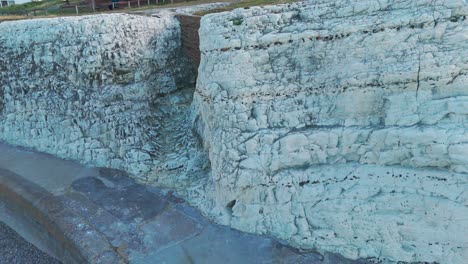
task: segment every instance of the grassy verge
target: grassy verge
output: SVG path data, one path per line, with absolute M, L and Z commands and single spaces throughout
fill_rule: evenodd
M 67 4 L 61 0 L 46 0 L 39 2 L 33 2 L 22 4 L 9 6 L 9 7 L 0 8 L 0 21 L 16 20 L 20 19 L 29 18 L 46 17 L 50 16 L 65 15 L 71 13 L 75 13 L 75 10 L 68 9 L 64 9 L 63 6 Z M 69 0 L 70 5 L 79 5 L 83 3 L 82 0 Z
M 69 0 L 68 4 L 61 0 L 45 0 L 41 2 L 35 2 L 1 8 L 0 9 L 0 21 L 19 19 L 28 17 L 29 18 L 49 16 L 53 17 L 60 16 L 67 16 L 76 15 L 75 6 L 78 6 L 79 15 L 85 15 L 94 13 L 94 12 L 91 6 L 83 0 Z M 137 8 L 137 3 L 133 2 L 131 4 L 131 8 L 128 8 L 126 0 L 122 0 L 120 4 L 121 8 L 117 8 L 114 10 L 109 10 L 107 4 L 101 4 L 100 6 L 96 6 L 96 13 L 123 12 L 130 12 L 144 10 L 163 8 L 172 8 L 186 6 L 190 6 L 208 3 L 221 2 L 226 2 L 230 0 L 199 0 L 183 2 L 171 4 L 169 0 L 159 0 L 157 4 L 155 0 L 150 0 L 150 5 L 147 4 L 147 0 L 141 0 L 141 6 Z M 111 0 L 108 1 L 110 5 Z
M 75 5 L 79 6 L 79 15 L 85 15 L 92 14 L 94 10 L 89 6 L 84 6 L 86 3 L 81 0 L 69 0 L 69 4 L 67 4 L 61 0 L 45 0 L 41 2 L 34 2 L 2 8 L 0 8 L 0 22 L 3 21 L 42 17 L 71 16 L 76 15 Z M 138 11 L 161 8 L 171 8 L 219 2 L 231 2 L 232 4 L 225 7 L 196 13 L 196 15 L 201 15 L 232 10 L 236 8 L 246 8 L 254 6 L 261 6 L 295 2 L 299 0 L 216 0 L 201 0 L 170 4 L 170 0 L 166 0 L 167 4 L 156 4 L 155 0 L 151 0 L 152 4 L 146 5 L 146 0 L 141 0 L 142 6 L 139 8 L 132 6 L 132 8 L 127 8 L 125 3 L 121 4 L 124 8 L 111 11 L 106 8 L 101 8 L 95 11 L 99 13 L 106 12 L 130 12 Z
M 35 2 L 31 2 L 23 4 L 8 6 L 10 7 L 4 7 L 0 9 L 0 13 L 8 13 L 25 12 L 40 9 L 45 9 L 53 7 L 58 7 L 63 4 L 62 0 L 45 0 L 47 1 Z
M 207 14 L 221 12 L 230 11 L 237 8 L 247 8 L 255 6 L 263 6 L 270 5 L 283 4 L 302 1 L 300 0 L 241 0 L 235 2 L 231 5 L 216 9 L 208 10 L 200 12 L 195 13 L 195 15 L 199 15 L 202 16 Z

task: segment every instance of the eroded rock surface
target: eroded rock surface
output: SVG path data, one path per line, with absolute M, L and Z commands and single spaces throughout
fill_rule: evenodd
M 236 228 L 249 232 L 270 234 L 303 248 L 316 248 L 340 253 L 351 258 L 377 257 L 389 261 L 435 261 L 441 263 L 465 263 L 468 258 L 468 131 L 468 7 L 465 1 L 311 1 L 306 3 L 240 10 L 203 17 L 200 33 L 202 58 L 194 101 L 198 114 L 194 118 L 195 126 L 209 152 L 213 181 L 211 193 L 216 204 L 207 210 L 217 219 Z
M 464 0 L 318 1 L 240 10 L 205 16 L 201 22 L 201 64 L 194 96 L 194 70 L 180 51 L 180 28 L 172 13 L 163 12 L 154 17 L 119 14 L 0 23 L 0 139 L 91 165 L 126 170 L 142 183 L 175 188 L 192 204 L 216 221 L 244 231 L 275 236 L 296 247 L 337 253 L 352 259 L 372 259 L 386 262 L 430 262 L 464 264 L 468 256 L 468 111 L 468 7 Z M 167 256 L 183 253 L 183 248 L 173 247 Z M 157 245 L 169 242 L 152 238 L 146 241 Z M 122 209 L 107 208 L 117 214 Z
M 123 169 L 130 172 L 146 182 L 156 177 L 149 176 L 163 170 L 173 170 L 185 166 L 187 150 L 192 145 L 184 138 L 190 128 L 184 118 L 192 100 L 195 78 L 193 66 L 180 52 L 180 27 L 173 14 L 161 14 L 157 17 L 119 14 L 70 18 L 42 19 L 1 23 L 0 28 L 0 80 L 2 87 L 0 95 L 0 138 L 10 143 L 30 147 L 62 157 L 81 161 L 86 164 Z M 172 177 L 168 184 L 177 181 Z M 183 147 L 173 148 L 178 145 Z

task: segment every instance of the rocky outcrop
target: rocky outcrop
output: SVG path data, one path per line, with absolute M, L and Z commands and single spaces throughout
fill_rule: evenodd
M 144 182 L 153 182 L 160 171 L 175 170 L 185 166 L 187 153 L 190 143 L 186 136 L 189 126 L 185 119 L 193 93 L 195 77 L 192 64 L 180 52 L 180 25 L 172 14 L 160 14 L 156 17 L 116 14 L 84 17 L 30 20 L 2 23 L 0 27 L 0 81 L 2 87 L 0 105 L 0 138 L 10 143 L 30 147 L 62 157 L 77 160 L 86 164 L 127 170 Z M 165 184 L 172 185 L 177 179 L 168 176 Z M 177 144 L 184 147 L 174 148 Z
M 423 261 L 443 263 L 464 263 L 468 257 L 468 132 L 468 19 L 468 5 L 463 1 L 315 1 L 262 8 L 239 9 L 232 12 L 202 17 L 200 34 L 202 58 L 194 101 L 197 114 L 194 118 L 194 125 L 209 153 L 213 181 L 211 193 L 216 204 L 206 211 L 224 223 L 245 231 L 273 235 L 302 248 L 316 248 L 340 253 L 351 258 L 378 258 L 387 261 Z
M 338 253 L 353 259 L 373 258 L 386 263 L 400 261 L 413 262 L 422 261 L 461 264 L 468 258 L 468 136 L 467 132 L 468 116 L 468 7 L 464 0 L 442 1 L 316 0 L 302 3 L 239 10 L 202 17 L 200 33 L 201 64 L 194 94 L 194 68 L 182 52 L 179 23 L 169 11 L 155 17 L 120 14 L 7 22 L 0 25 L 0 139 L 91 165 L 126 170 L 142 183 L 175 188 L 212 219 L 244 231 L 274 236 L 302 249 L 316 249 Z

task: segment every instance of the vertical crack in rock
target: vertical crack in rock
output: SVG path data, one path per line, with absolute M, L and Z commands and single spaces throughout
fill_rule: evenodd
M 2 88 L 0 91 L 0 117 L 3 113 L 4 105 L 4 92 Z
M 420 80 L 421 64 L 421 54 L 419 54 L 418 57 L 418 63 L 417 80 L 416 95 L 416 99 L 418 99 L 418 94 L 420 86 Z
M 202 204 L 197 205 L 218 221 L 244 231 L 272 235 L 302 249 L 316 248 L 341 254 L 351 259 L 372 258 L 385 262 L 446 262 L 464 264 L 468 250 L 468 229 L 459 230 L 468 212 L 466 195 L 468 166 L 468 144 L 466 132 L 468 128 L 468 77 L 463 74 L 468 63 L 466 34 L 468 27 L 465 1 L 381 1 L 333 1 L 315 1 L 229 12 L 203 17 L 200 30 L 200 48 L 203 55 L 194 100 L 199 126 L 198 131 L 210 158 L 212 183 L 210 195 L 215 204 L 212 208 Z

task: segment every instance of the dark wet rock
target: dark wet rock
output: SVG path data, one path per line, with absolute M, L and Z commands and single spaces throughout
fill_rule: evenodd
M 165 209 L 170 203 L 162 196 L 149 191 L 146 186 L 136 184 L 124 187 L 120 186 L 116 184 L 115 187 L 109 187 L 105 184 L 100 179 L 92 177 L 87 177 L 75 181 L 72 185 L 73 189 L 86 195 L 91 201 L 104 208 L 111 214 L 128 223 L 137 218 L 141 219 L 143 221 L 153 218 L 155 216 Z

